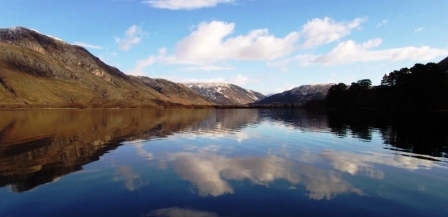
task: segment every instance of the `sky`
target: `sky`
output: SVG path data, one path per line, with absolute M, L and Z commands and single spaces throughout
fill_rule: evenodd
M 363 79 L 371 79 L 373 85 L 379 85 L 384 74 L 419 63 L 438 62 L 448 56 L 448 31 L 447 0 L 248 0 L 60 0 L 0 0 L 0 28 L 23 26 L 57 38 L 72 44 L 83 46 L 106 63 L 116 67 L 127 74 L 167 79 L 176 82 L 218 82 L 231 83 L 266 94 L 278 93 L 301 85 L 343 82 L 347 84 Z

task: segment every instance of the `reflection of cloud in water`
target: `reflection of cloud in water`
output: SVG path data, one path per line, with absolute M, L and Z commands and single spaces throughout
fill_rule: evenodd
M 405 156 L 399 155 L 394 155 L 378 153 L 372 153 L 369 155 L 363 155 L 354 153 L 334 151 L 332 150 L 326 150 L 320 155 L 325 159 L 332 161 L 333 167 L 338 170 L 354 175 L 360 173 L 365 173 L 372 178 L 376 178 L 380 179 L 384 178 L 384 174 L 382 171 L 373 169 L 372 164 L 379 164 L 397 167 L 411 170 L 422 169 L 430 169 L 436 166 L 433 162 L 428 160 Z
M 135 143 L 137 144 L 134 144 L 134 146 L 136 150 L 138 155 L 143 158 L 147 160 L 152 160 L 154 159 L 154 155 L 152 153 L 148 152 L 143 149 L 143 144 L 139 143 Z
M 171 208 L 161 209 L 153 211 L 146 216 L 151 217 L 218 217 L 218 215 L 214 213 L 210 212 L 199 211 L 195 210 L 178 208 L 175 207 Z
M 174 168 L 177 173 L 180 174 L 183 179 L 190 181 L 196 185 L 201 196 L 205 196 L 209 195 L 214 196 L 218 196 L 227 193 L 233 193 L 234 191 L 226 181 L 222 179 L 219 173 L 222 168 L 223 164 L 221 163 L 226 163 L 226 159 L 213 154 L 204 154 L 200 157 L 195 157 L 194 154 L 188 153 L 182 153 L 180 154 L 175 154 L 174 159 Z
M 117 182 L 118 181 L 124 180 L 126 189 L 130 191 L 133 191 L 147 184 L 141 180 L 141 179 L 139 175 L 132 171 L 132 169 L 128 166 L 121 166 L 117 168 L 118 177 L 115 178 Z
M 254 136 L 255 135 L 250 135 L 246 132 L 242 131 L 221 131 L 218 130 L 214 131 L 210 131 L 204 132 L 200 131 L 193 133 L 189 133 L 177 134 L 176 137 L 172 137 L 169 139 L 180 140 L 193 140 L 205 138 L 212 140 L 229 139 L 233 139 L 237 141 L 238 143 L 242 143 L 243 141 L 248 139 L 252 136 Z
M 312 199 L 318 200 L 325 199 L 329 200 L 333 198 L 338 195 L 346 193 L 354 193 L 358 195 L 363 195 L 363 192 L 359 189 L 355 188 L 352 184 L 342 179 L 341 174 L 334 171 L 317 169 L 313 167 L 309 166 L 304 166 L 301 172 L 305 178 L 303 182 L 306 188 L 310 192 L 308 196 Z
M 369 165 L 369 161 L 371 156 L 365 156 L 353 153 L 339 152 L 327 150 L 320 155 L 325 159 L 327 159 L 333 162 L 333 166 L 335 169 L 354 175 L 363 172 L 363 174 L 368 176 L 372 178 L 380 179 L 384 179 L 384 172 L 377 170 L 373 169 L 371 165 Z
M 237 132 L 235 133 L 238 143 L 240 143 L 244 140 L 248 139 L 249 137 L 249 135 L 245 132 Z
M 274 156 L 246 158 L 231 158 L 217 155 L 212 152 L 203 151 L 198 153 L 180 153 L 172 154 L 171 158 L 174 162 L 174 169 L 183 179 L 192 182 L 197 188 L 200 196 L 217 196 L 228 193 L 234 193 L 233 189 L 226 180 L 249 180 L 254 184 L 267 186 L 277 180 L 286 180 L 293 185 L 303 184 L 308 191 L 310 199 L 330 199 L 338 195 L 345 193 L 355 193 L 362 196 L 362 191 L 356 188 L 346 181 L 341 178 L 340 174 L 333 171 L 323 170 L 303 164 L 298 163 Z

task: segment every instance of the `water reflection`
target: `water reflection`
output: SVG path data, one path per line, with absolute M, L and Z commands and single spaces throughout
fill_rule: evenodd
M 144 186 L 148 184 L 148 181 L 144 181 L 140 176 L 140 175 L 134 172 L 131 167 L 124 165 L 122 166 L 118 166 L 117 169 L 117 175 L 119 175 L 115 177 L 115 181 L 120 181 L 124 180 L 125 184 L 125 188 L 130 191 L 133 191 Z
M 26 191 L 41 186 L 35 190 L 18 194 L 0 188 L 0 216 L 29 216 L 28 209 L 38 216 L 230 216 L 321 216 L 336 215 L 373 216 L 386 215 L 409 216 L 446 216 L 448 211 L 443 209 L 448 195 L 446 189 L 447 177 L 446 148 L 447 136 L 443 127 L 432 132 L 418 133 L 408 128 L 415 135 L 406 135 L 398 116 L 391 117 L 381 114 L 361 115 L 357 114 L 313 113 L 295 109 L 268 109 L 208 110 L 168 109 L 162 110 L 124 109 L 94 110 L 42 110 L 0 111 L 0 185 L 10 187 L 15 192 Z M 430 124 L 414 122 L 427 127 L 434 127 Z M 33 203 L 31 208 L 23 206 Z M 39 186 L 54 181 L 58 182 Z
M 122 141 L 137 139 L 148 139 L 158 137 L 165 137 L 177 131 L 181 131 L 202 121 L 210 112 L 209 110 L 142 110 L 138 109 L 130 110 L 112 110 L 34 110 L 12 111 L 1 111 L 0 122 L 0 186 L 12 184 L 12 190 L 18 192 L 29 190 L 39 185 L 53 181 L 59 177 L 82 169 L 82 165 L 99 160 L 100 156 L 120 146 Z
M 384 179 L 384 173 L 371 165 L 378 164 L 388 165 L 412 170 L 419 169 L 429 169 L 440 166 L 432 161 L 444 161 L 447 156 L 448 126 L 439 124 L 445 121 L 444 116 L 435 118 L 428 115 L 421 117 L 377 114 L 342 113 L 313 113 L 295 109 L 284 109 L 262 110 L 250 109 L 228 110 L 196 110 L 180 109 L 148 110 L 142 109 L 100 110 L 43 110 L 1 111 L 0 122 L 0 186 L 11 185 L 12 191 L 21 192 L 52 181 L 62 176 L 82 169 L 83 165 L 99 160 L 101 156 L 122 145 L 124 141 L 131 141 L 138 155 L 148 161 L 157 160 L 160 168 L 165 168 L 171 162 L 175 171 L 181 178 L 194 184 L 200 196 L 217 196 L 236 192 L 227 181 L 236 180 L 249 180 L 254 184 L 267 186 L 276 180 L 287 180 L 293 187 L 300 184 L 304 185 L 313 199 L 329 199 L 339 194 L 351 192 L 362 196 L 363 192 L 341 178 L 340 172 L 353 175 L 361 173 L 376 179 Z M 177 132 L 189 132 L 189 139 L 199 136 L 210 138 L 226 138 L 233 137 L 239 143 L 249 140 L 250 136 L 245 128 L 258 125 L 264 122 L 269 122 L 305 132 L 331 132 L 340 137 L 351 135 L 365 141 L 371 141 L 373 132 L 380 132 L 384 143 L 389 144 L 391 149 L 400 150 L 394 155 L 373 152 L 365 154 L 327 150 L 319 154 L 304 151 L 291 157 L 291 151 L 286 149 L 283 154 L 271 154 L 266 157 L 230 157 L 217 153 L 218 146 L 208 146 L 197 151 L 193 145 L 187 152 L 177 152 L 167 153 L 165 158 L 145 150 L 142 141 L 169 136 Z M 125 180 L 126 189 L 132 191 L 147 184 L 131 167 L 122 166 L 117 168 L 116 180 Z M 329 160 L 336 171 L 323 170 L 308 164 L 317 159 Z M 412 152 L 407 154 L 401 151 Z
M 172 207 L 174 208 L 168 208 L 156 210 L 147 215 L 149 217 L 217 217 L 219 216 L 215 213 L 211 212 L 207 212 L 195 210 L 178 208 L 176 207 Z
M 264 120 L 269 121 L 276 122 L 283 125 L 296 129 L 307 132 L 312 131 L 318 132 L 323 131 L 328 131 L 328 126 L 326 118 L 326 112 L 307 112 L 306 110 L 298 109 L 274 109 L 272 110 L 261 110 L 260 115 Z
M 248 180 L 253 184 L 268 187 L 276 181 L 281 180 L 285 180 L 291 184 L 290 188 L 295 189 L 300 185 L 304 185 L 308 193 L 309 198 L 317 200 L 325 199 L 329 200 L 338 195 L 349 193 L 354 193 L 358 195 L 363 195 L 362 191 L 343 179 L 341 174 L 335 171 L 322 169 L 313 166 L 306 163 L 294 161 L 281 156 L 271 155 L 264 157 L 230 157 L 217 154 L 216 146 L 189 148 L 189 152 L 181 152 L 159 153 L 155 154 L 147 152 L 137 145 L 136 149 L 140 156 L 165 156 L 158 159 L 151 158 L 151 160 L 156 160 L 162 165 L 172 163 L 175 172 L 183 179 L 192 183 L 195 187 L 199 195 L 203 197 L 210 196 L 216 197 L 226 194 L 232 194 L 236 192 L 228 181 L 241 181 Z
M 372 140 L 372 132 L 378 130 L 381 134 L 384 143 L 390 145 L 390 149 L 424 155 L 447 158 L 448 156 L 448 125 L 446 124 L 448 120 L 448 113 L 403 113 L 362 112 L 332 112 L 328 113 L 328 125 L 333 133 L 341 137 L 345 137 L 349 135 L 368 141 Z M 430 160 L 438 160 L 435 158 L 426 158 Z M 419 155 L 411 155 L 416 157 Z

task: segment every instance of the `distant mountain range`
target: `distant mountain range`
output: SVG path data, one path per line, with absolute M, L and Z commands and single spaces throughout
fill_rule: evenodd
M 223 83 L 185 83 L 186 86 L 201 94 L 209 100 L 217 104 L 222 104 L 239 105 L 253 103 L 266 97 L 262 94 L 251 90 L 247 90 L 236 85 Z
M 273 104 L 277 103 L 284 104 L 289 104 L 294 103 L 292 104 L 302 105 L 306 103 L 307 101 L 317 99 L 324 99 L 326 94 L 330 87 L 334 84 L 315 84 L 313 85 L 303 85 L 281 93 L 271 95 L 254 103 L 257 104 Z

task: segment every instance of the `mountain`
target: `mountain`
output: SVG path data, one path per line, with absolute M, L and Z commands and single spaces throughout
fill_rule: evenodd
M 196 105 L 208 105 L 213 104 L 207 98 L 197 92 L 182 84 L 177 83 L 164 79 L 155 79 L 143 76 L 130 76 L 138 82 L 140 82 L 144 85 L 151 88 L 173 100 L 176 102 L 187 105 L 194 101 Z
M 186 86 L 201 94 L 209 100 L 217 104 L 225 105 L 223 104 L 239 105 L 253 103 L 259 100 L 264 98 L 265 96 L 260 93 L 251 90 L 247 90 L 236 85 L 223 83 L 185 83 Z
M 14 108 L 21 107 L 157 107 L 161 105 L 210 105 L 215 104 L 198 95 L 191 94 L 187 97 L 176 94 L 178 90 L 186 88 L 172 83 L 164 87 L 164 91 L 159 91 L 150 86 L 145 84 L 145 78 L 129 76 L 117 69 L 106 64 L 82 47 L 69 44 L 59 39 L 42 34 L 36 31 L 21 27 L 0 29 L 0 107 L 10 107 Z
M 439 62 L 438 65 L 446 72 L 448 72 L 448 57 L 446 57 L 446 58 Z
M 284 92 L 272 95 L 254 103 L 256 104 L 275 104 L 273 103 L 289 104 L 294 103 L 304 105 L 307 101 L 315 99 L 323 99 L 328 91 L 328 89 L 334 84 L 315 84 L 313 85 L 303 85 Z

